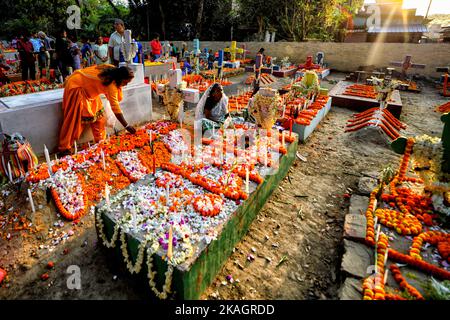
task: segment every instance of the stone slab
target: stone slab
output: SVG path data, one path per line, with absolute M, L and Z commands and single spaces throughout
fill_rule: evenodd
M 351 196 L 350 201 L 349 214 L 353 214 L 357 215 L 358 214 L 362 214 L 364 215 L 367 210 L 369 201 L 369 198 L 365 196 L 361 196 L 355 194 Z
M 344 239 L 344 246 L 345 252 L 342 260 L 341 269 L 343 273 L 347 274 L 359 279 L 365 278 L 368 274 L 367 271 L 370 271 L 370 267 L 374 265 L 374 253 L 372 249 L 363 244 Z
M 363 240 L 365 239 L 366 235 L 367 222 L 365 216 L 358 213 L 359 214 L 348 214 L 345 216 L 344 229 L 344 237 L 348 239 Z
M 378 183 L 377 179 L 372 178 L 368 177 L 361 177 L 358 183 L 358 193 L 361 195 L 370 196 L 371 192 L 377 187 Z
M 341 287 L 339 291 L 339 299 L 342 300 L 362 300 L 363 297 L 362 292 L 362 281 L 351 277 L 347 277 L 344 283 Z

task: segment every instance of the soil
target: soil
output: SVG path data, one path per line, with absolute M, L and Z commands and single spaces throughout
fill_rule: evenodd
M 273 194 L 212 284 L 203 294 L 202 299 L 337 299 L 337 291 L 341 284 L 340 267 L 343 243 L 342 239 L 344 218 L 349 204 L 347 196 L 355 192 L 360 177 L 373 175 L 389 164 L 397 167 L 400 156 L 391 151 L 382 139 L 368 141 L 361 135 L 344 133 L 344 126 L 353 111 L 342 108 L 332 108 L 330 113 L 305 144 L 299 145 L 298 151 L 307 161 L 297 158 L 288 175 Z M 151 296 L 145 278 L 132 277 L 122 266 L 115 265 L 106 251 L 98 246 L 93 214 L 88 214 L 77 224 L 64 221 L 64 225 L 58 226 L 64 220 L 58 217 L 52 203 L 46 205 L 45 195 L 36 193 L 35 201 L 43 205 L 33 216 L 23 191 L 10 190 L 10 195 L 2 195 L 0 206 L 0 216 L 5 217 L 16 211 L 33 223 L 31 229 L 40 228 L 38 232 L 5 230 L 0 223 L 0 231 L 4 237 L 10 232 L 10 239 L 0 239 L 0 267 L 8 271 L 8 278 L 0 285 L 0 299 L 147 299 Z M 425 85 L 422 94 L 402 92 L 403 110 L 401 120 L 408 125 L 407 133 L 416 135 L 425 134 L 441 137 L 443 127 L 439 114 L 434 112 L 434 107 L 445 101 L 431 85 Z M 81 290 L 68 290 L 67 283 L 70 278 L 67 268 L 73 265 L 80 267 Z M 73 231 L 73 235 L 56 244 L 49 234 L 50 229 L 57 232 L 56 240 L 64 232 Z M 154 103 L 154 119 L 162 118 L 163 109 Z M 343 79 L 345 74 L 333 74 L 329 79 L 336 80 Z M 223 284 L 229 274 L 233 277 L 234 283 Z M 46 282 L 40 279 L 45 272 L 50 276 Z M 54 262 L 54 268 L 50 270 L 46 266 L 49 261 Z M 334 85 L 324 80 L 323 85 L 330 88 Z M 253 261 L 248 260 L 249 253 L 255 257 Z M 193 110 L 189 110 L 187 114 L 192 116 Z

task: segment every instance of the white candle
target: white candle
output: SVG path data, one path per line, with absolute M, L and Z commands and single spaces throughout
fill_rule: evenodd
M 13 182 L 12 172 L 9 160 L 7 166 L 8 172 L 8 176 L 11 183 Z
M 55 156 L 55 161 L 58 161 L 58 158 L 56 153 Z
M 376 242 L 378 242 L 379 237 L 381 229 L 381 225 L 379 225 L 377 230 L 376 237 Z
M 181 119 L 180 120 L 180 128 L 183 129 L 183 123 Z
M 53 174 L 52 169 L 51 161 L 50 159 L 49 152 L 45 144 L 44 145 L 44 153 L 45 157 L 48 167 L 49 174 L 51 175 Z
M 385 272 L 384 279 L 384 284 L 388 283 L 387 282 L 389 271 L 389 270 L 388 268 Z
M 250 168 L 246 167 L 246 193 L 250 193 L 249 190 L 249 169 Z
M 29 188 L 28 190 L 28 194 L 29 200 L 31 207 L 33 213 L 35 213 L 35 208 L 32 196 L 31 190 Z
M 106 167 L 105 158 L 104 152 L 105 151 L 101 150 L 101 154 L 103 166 L 103 170 L 106 171 Z
M 172 257 L 172 250 L 173 234 L 173 228 L 174 227 L 170 226 L 169 233 L 168 245 L 167 254 L 167 258 L 170 260 Z
M 169 186 L 166 186 L 166 193 L 167 203 L 166 201 L 167 205 L 169 202 L 170 194 L 170 190 Z
M 286 106 L 284 102 L 283 104 L 283 109 L 282 118 L 286 117 L 285 116 L 285 112 Z
M 78 142 L 74 141 L 74 147 L 75 151 L 74 149 L 76 155 L 77 153 L 77 143 Z
M 282 145 L 284 148 L 285 144 L 285 138 L 284 129 L 282 132 Z
M 107 184 L 105 184 L 105 198 L 108 209 L 110 209 L 110 195 L 109 188 Z
M 386 265 L 388 258 L 389 254 L 388 256 L 389 249 L 387 249 L 385 254 L 384 265 Z

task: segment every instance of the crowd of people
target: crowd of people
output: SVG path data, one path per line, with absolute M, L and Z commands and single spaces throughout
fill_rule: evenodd
M 43 30 L 36 33 L 22 32 L 20 36 L 13 39 L 10 46 L 18 51 L 22 80 L 32 80 L 43 77 L 51 70 L 56 70 L 51 76 L 56 76 L 56 80 L 64 81 L 67 76 L 77 70 L 95 65 L 111 64 L 116 66 L 125 61 L 122 50 L 122 44 L 125 32 L 125 23 L 119 19 L 114 19 L 114 31 L 108 38 L 101 35 L 90 37 L 83 35 L 79 38 L 74 31 L 61 30 L 55 37 L 48 36 Z M 181 49 L 172 43 L 167 41 L 161 42 L 159 34 L 155 33 L 152 37 L 147 55 L 144 54 L 143 46 L 139 35 L 134 40 L 137 45 L 137 51 L 133 63 L 143 63 L 147 61 L 160 61 L 171 56 L 181 63 L 184 74 L 189 74 L 195 71 L 193 65 L 198 62 L 203 69 L 213 69 L 218 53 L 213 53 L 212 50 L 202 52 L 201 58 L 195 61 L 185 42 L 181 43 Z M 0 49 L 0 72 L 9 68 L 2 60 L 2 53 Z M 8 81 L 6 75 L 2 82 Z

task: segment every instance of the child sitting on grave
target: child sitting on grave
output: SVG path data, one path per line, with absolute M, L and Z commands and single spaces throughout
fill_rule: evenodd
M 223 87 L 218 83 L 215 83 L 209 87 L 197 105 L 196 110 L 195 117 L 195 121 L 199 129 L 201 124 L 202 131 L 212 130 L 210 129 L 214 128 L 219 128 L 225 122 L 229 115 L 228 108 L 228 98 L 223 91 Z

